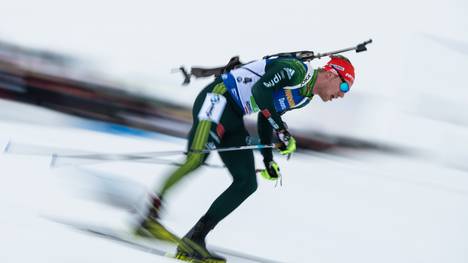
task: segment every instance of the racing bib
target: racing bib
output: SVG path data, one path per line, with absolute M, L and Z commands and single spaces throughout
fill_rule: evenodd
M 213 93 L 207 93 L 205 100 L 198 114 L 198 119 L 201 120 L 208 120 L 213 122 L 217 124 L 219 122 L 227 102 L 225 97 L 221 95 Z
M 236 69 L 232 70 L 227 74 L 223 75 L 223 80 L 234 99 L 242 108 L 245 114 L 249 114 L 254 112 L 258 112 L 259 110 L 252 95 L 252 87 L 265 73 L 266 60 L 260 60 L 248 64 Z

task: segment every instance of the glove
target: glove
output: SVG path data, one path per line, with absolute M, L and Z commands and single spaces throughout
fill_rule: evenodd
M 285 155 L 289 155 L 293 153 L 296 149 L 296 143 L 295 139 L 291 136 L 287 130 L 282 130 L 277 132 L 277 136 L 279 141 L 280 141 L 280 144 L 278 148 L 280 150 L 280 154 Z
M 274 161 L 265 161 L 264 159 L 265 168 L 267 168 L 263 170 L 262 169 L 260 173 L 262 177 L 268 180 L 276 180 L 281 177 L 279 165 Z

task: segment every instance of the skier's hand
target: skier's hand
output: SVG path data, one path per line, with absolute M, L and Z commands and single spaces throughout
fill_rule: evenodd
M 264 161 L 265 167 L 266 169 L 260 171 L 261 176 L 266 179 L 269 180 L 277 180 L 280 176 L 281 178 L 280 169 L 278 165 L 275 161 L 271 160 L 273 161 Z
M 280 154 L 285 155 L 289 155 L 293 153 L 296 149 L 296 143 L 295 139 L 291 136 L 287 130 L 281 130 L 283 131 L 278 131 L 277 134 L 278 139 L 280 142 L 280 144 L 278 148 L 280 152 Z

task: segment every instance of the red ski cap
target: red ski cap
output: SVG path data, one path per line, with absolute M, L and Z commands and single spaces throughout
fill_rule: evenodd
M 345 57 L 340 55 L 336 56 L 330 56 L 330 60 L 323 68 L 324 70 L 334 72 L 339 74 L 347 81 L 351 88 L 352 84 L 353 85 L 355 77 L 355 73 L 354 68 L 350 61 Z M 337 72 L 336 70 L 340 71 L 341 72 Z

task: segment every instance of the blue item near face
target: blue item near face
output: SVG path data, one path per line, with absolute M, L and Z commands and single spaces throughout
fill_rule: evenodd
M 344 93 L 348 92 L 349 90 L 349 86 L 347 82 L 346 82 L 342 79 L 343 82 L 340 84 L 340 91 Z
M 344 93 L 348 92 L 350 88 L 349 85 L 341 75 L 340 72 L 335 66 L 331 65 L 335 70 L 341 81 L 340 86 L 340 91 Z

